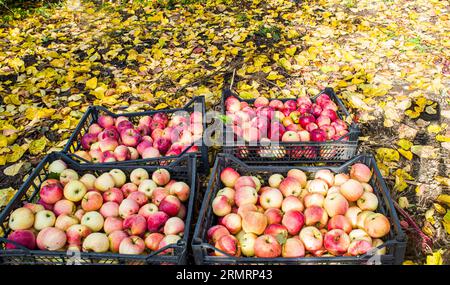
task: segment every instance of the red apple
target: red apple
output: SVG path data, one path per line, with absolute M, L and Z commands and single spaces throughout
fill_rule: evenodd
M 106 115 L 99 116 L 97 123 L 103 128 L 108 128 L 113 126 L 114 124 L 114 118 L 110 116 Z
M 248 211 L 243 214 L 242 225 L 243 230 L 247 233 L 253 233 L 259 235 L 263 233 L 267 225 L 267 219 L 265 215 L 259 212 L 252 211 Z
M 285 132 L 285 128 L 281 123 L 277 122 L 271 122 L 269 129 L 269 139 L 272 141 L 277 141 L 277 142 L 281 141 L 281 139 Z
M 319 129 L 319 127 L 316 123 L 312 122 L 308 124 L 307 124 L 305 128 L 307 132 L 308 131 L 310 133 L 314 130 Z M 309 136 L 310 140 L 311 138 L 311 133 Z
M 297 107 L 296 101 L 294 100 L 288 100 L 284 102 L 284 109 L 287 109 L 291 111 L 295 110 Z
M 239 256 L 240 254 L 240 248 L 238 240 L 235 237 L 231 235 L 225 235 L 221 237 L 220 237 L 215 244 L 215 247 L 220 250 L 226 253 L 227 254 L 234 256 Z M 222 256 L 225 255 L 218 251 L 215 251 L 215 255 L 218 256 Z
M 58 181 L 54 179 L 47 179 L 43 184 L 40 189 L 40 193 L 39 194 L 42 201 L 48 204 L 55 204 L 55 203 L 63 198 L 63 188 L 62 184 Z
M 165 113 L 156 113 L 155 115 L 154 113 L 152 120 L 153 118 L 153 122 L 158 122 L 164 125 L 164 126 L 167 125 L 167 124 L 169 120 L 168 115 Z
M 159 233 L 151 233 L 146 237 L 144 241 L 147 248 L 153 251 L 154 251 L 158 250 L 160 242 L 163 240 L 164 236 L 163 234 Z
M 67 238 L 65 232 L 57 228 L 53 227 L 47 227 L 40 231 L 37 236 L 36 241 L 38 248 L 42 250 L 54 251 L 62 249 L 66 243 Z
M 351 232 L 352 230 L 352 225 L 350 219 L 349 220 L 346 216 L 340 215 L 336 215 L 329 220 L 327 228 L 328 228 L 328 231 L 330 231 L 334 229 L 340 229 L 347 233 L 347 234 Z
M 99 150 L 91 150 L 90 149 L 89 154 L 91 158 L 91 161 L 94 163 L 102 163 L 103 161 L 103 155 L 102 151 L 98 149 Z
M 139 210 L 139 204 L 134 200 L 129 198 L 125 198 L 121 203 L 119 207 L 119 214 L 122 218 L 126 218 L 132 215 L 137 213 Z
M 272 208 L 280 208 L 283 202 L 283 195 L 278 189 L 274 188 L 270 188 L 266 191 L 265 191 L 260 195 L 259 200 L 260 205 L 265 209 Z
M 220 179 L 225 186 L 228 187 L 233 187 L 240 176 L 238 172 L 232 168 L 230 167 L 226 167 L 228 168 L 223 169 L 221 173 L 220 174 Z
M 238 207 L 245 204 L 256 204 L 258 200 L 258 195 L 256 189 L 250 186 L 243 186 L 239 188 L 238 187 L 235 193 L 235 202 Z
M 267 221 L 269 225 L 272 224 L 277 224 L 281 223 L 283 216 L 283 214 L 281 210 L 277 208 L 268 208 L 264 213 L 264 214 L 267 218 Z
M 132 193 L 138 191 L 139 187 L 135 185 L 137 184 L 131 183 L 126 183 L 119 189 L 122 191 L 123 195 L 123 197 L 127 197 Z M 112 190 L 115 188 L 111 189 Z
M 307 181 L 307 177 L 305 173 L 302 170 L 298 169 L 292 169 L 288 171 L 287 176 L 288 177 L 292 177 L 296 179 L 300 182 L 302 188 L 304 188 L 306 185 Z
M 282 202 L 281 208 L 284 213 L 285 211 L 285 213 L 291 210 L 295 210 L 298 211 L 303 212 L 304 208 L 304 206 L 303 204 L 298 197 L 294 196 L 287 196 Z
M 332 105 L 327 105 L 324 107 L 328 109 L 324 109 L 321 113 L 322 116 L 326 116 L 326 117 L 330 118 L 331 121 L 334 121 L 338 119 L 338 118 L 337 114 L 335 110 L 333 110 L 334 108 L 334 106 Z M 332 108 L 333 108 L 333 109 L 329 109 Z
M 304 216 L 301 212 L 293 210 L 290 210 L 284 214 L 282 221 L 282 225 L 283 225 L 288 229 L 288 233 L 292 235 L 295 235 L 299 233 L 305 222 L 305 218 Z
M 123 119 L 125 120 L 117 121 L 116 120 L 116 125 L 117 131 L 121 134 L 131 129 L 135 130 L 134 129 L 134 125 L 127 119 Z M 138 130 L 137 133 L 139 133 Z
M 86 150 L 90 150 L 92 144 L 98 141 L 97 134 L 87 133 L 83 135 L 81 139 L 81 144 L 82 148 Z
M 113 127 L 109 127 L 107 128 L 106 128 L 101 132 L 97 135 L 98 140 L 101 141 L 108 139 L 118 140 L 120 137 L 119 132 Z M 95 145 L 91 145 L 91 149 L 93 149 L 93 146 Z
M 304 203 L 304 206 L 308 208 L 309 207 L 314 206 L 323 207 L 325 198 L 322 194 L 318 193 L 309 193 L 305 195 L 303 199 Z
M 119 248 L 121 243 L 124 239 L 128 237 L 128 236 L 124 231 L 120 230 L 118 230 L 111 232 L 108 236 L 108 237 L 110 245 L 110 250 L 115 253 L 119 252 Z
M 144 205 L 139 209 L 139 210 L 138 214 L 143 216 L 147 219 L 149 216 L 149 215 L 154 213 L 158 211 L 158 207 L 154 204 L 153 203 L 149 203 Z M 181 211 L 181 208 L 180 209 Z
M 57 216 L 64 214 L 74 214 L 76 210 L 76 206 L 74 202 L 65 199 L 57 201 L 54 205 L 53 210 L 53 211 L 56 215 Z
M 284 105 L 283 102 L 277 99 L 276 99 L 269 101 L 269 107 L 271 107 L 277 110 L 282 110 L 284 109 Z
M 228 230 L 225 226 L 221 225 L 216 225 L 207 230 L 207 239 L 213 243 L 215 243 L 223 236 L 228 235 L 230 234 Z
M 103 228 L 106 234 L 107 233 L 108 234 L 114 232 L 114 231 L 123 230 L 124 228 L 123 220 L 120 217 L 110 216 L 105 219 Z
M 320 116 L 316 119 L 317 126 L 321 127 L 325 125 L 330 125 L 331 123 L 331 119 L 329 117 L 322 115 Z
M 93 123 L 93 124 L 89 126 L 88 133 L 93 134 L 97 135 L 96 136 L 102 131 L 103 131 L 103 129 L 99 124 L 95 123 Z
M 348 248 L 348 253 L 353 256 L 356 256 L 360 255 L 365 254 L 371 250 L 373 248 L 372 243 L 371 243 L 366 240 L 356 240 L 351 242 Z
M 113 151 L 111 151 L 107 150 L 109 151 L 104 151 L 102 154 L 102 161 L 106 163 L 107 162 L 114 162 L 118 161 L 116 159 Z
M 312 206 L 307 208 L 306 208 L 304 213 L 305 217 L 305 224 L 308 226 L 315 226 L 320 229 L 326 226 L 326 225 L 328 221 L 328 215 L 326 211 L 322 208 L 317 206 Z
M 319 117 L 321 115 L 322 111 L 323 110 L 321 106 L 317 104 L 312 104 L 311 111 L 311 112 L 315 117 Z
M 90 191 L 85 194 L 81 202 L 82 209 L 86 211 L 86 212 L 91 211 L 95 211 L 101 208 L 103 201 L 102 195 L 99 192 L 95 191 Z
M 365 183 L 369 182 L 372 175 L 370 168 L 365 165 L 365 164 L 360 163 L 356 163 L 352 165 L 350 172 L 350 177 L 360 182 L 365 182 Z
M 153 121 L 151 116 L 144 116 L 139 119 L 139 125 L 150 126 L 152 122 Z
M 154 171 L 152 175 L 152 179 L 157 185 L 162 186 L 166 185 L 170 180 L 170 173 L 165 169 L 159 169 L 155 171 Z
M 310 193 L 317 193 L 322 195 L 325 196 L 327 195 L 328 187 L 329 189 L 327 182 L 321 179 L 319 179 L 309 180 L 306 186 L 307 191 Z
M 376 195 L 370 192 L 364 192 L 361 197 L 357 200 L 357 204 L 360 209 L 364 211 L 368 210 L 369 211 L 375 211 L 378 207 L 378 199 Z
M 257 97 L 254 102 L 254 106 L 257 107 L 261 107 L 268 106 L 269 104 L 269 100 L 267 98 L 260 96 L 262 97 Z
M 312 226 L 308 226 L 303 228 L 300 233 L 299 236 L 306 250 L 313 252 L 318 250 L 322 248 L 323 244 L 323 237 L 321 232 L 316 228 Z
M 120 189 L 122 193 L 122 201 L 124 196 L 126 199 L 131 193 L 136 192 L 137 192 L 139 188 L 133 183 L 125 183 Z M 115 196 L 115 200 L 120 200 L 120 197 L 118 193 L 115 193 L 114 198 Z M 113 191 L 111 190 L 116 189 L 118 188 L 114 188 L 110 190 L 109 191 Z M 106 193 L 105 191 L 106 194 L 108 191 Z
M 36 248 L 36 239 L 35 235 L 32 230 L 15 230 L 17 231 L 12 231 L 8 236 L 8 240 L 10 240 L 15 242 L 27 248 L 32 250 Z M 17 246 L 11 243 L 6 243 L 6 249 L 15 249 L 18 247 Z
M 320 129 L 315 129 L 310 132 L 311 140 L 311 141 L 322 142 L 326 141 L 327 136 L 326 132 Z
M 345 215 L 349 207 L 348 201 L 345 198 L 345 197 L 338 193 L 334 193 L 326 196 L 324 203 L 324 207 L 330 217 L 333 217 L 337 215 Z
M 288 230 L 284 225 L 278 224 L 271 224 L 267 226 L 264 232 L 264 235 L 270 235 L 274 237 L 275 237 L 279 244 L 283 244 L 285 243 L 288 236 Z
M 148 231 L 153 232 L 158 232 L 162 230 L 166 222 L 169 218 L 169 216 L 165 213 L 161 211 L 159 211 L 157 212 L 152 214 L 151 213 L 147 219 L 147 225 Z
M 145 244 L 143 239 L 137 236 L 131 236 L 125 238 L 120 242 L 119 249 L 119 253 L 122 254 L 131 254 L 136 255 L 141 254 L 144 252 L 145 248 Z
M 116 147 L 114 151 L 114 156 L 117 161 L 123 161 L 130 160 L 131 156 L 131 155 L 130 151 L 128 147 L 124 145 L 120 145 Z
M 103 217 L 107 218 L 108 217 L 115 217 L 119 216 L 119 204 L 115 202 L 105 202 L 101 207 L 99 212 L 101 213 Z
M 230 213 L 231 211 L 231 206 L 229 202 L 228 203 L 228 198 L 225 196 L 218 196 L 213 200 L 212 204 L 212 208 L 215 215 L 220 216 L 224 216 Z
M 75 224 L 73 225 L 72 225 L 66 230 L 67 242 L 70 245 L 81 245 L 83 241 L 84 237 L 85 238 L 92 233 L 91 229 L 84 225 L 79 224 Z
M 119 189 L 117 188 L 113 188 L 103 193 L 103 200 L 106 202 L 115 202 L 115 203 L 119 204 L 123 201 L 124 197 L 124 195 L 122 191 Z M 125 189 L 125 188 L 129 186 L 124 186 L 127 184 L 125 184 L 121 187 Z
M 123 221 L 123 229 L 127 231 L 129 235 L 136 235 L 138 236 L 144 234 L 147 228 L 147 221 L 143 216 L 136 214 L 129 216 Z
M 382 214 L 378 213 L 374 213 L 367 216 L 364 223 L 364 228 L 367 233 L 373 238 L 381 238 L 387 235 L 390 231 L 390 223 L 388 219 Z
M 340 192 L 347 200 L 351 202 L 355 202 L 363 195 L 364 191 L 363 187 L 359 181 L 353 179 L 349 179 L 344 183 L 340 186 Z
M 101 141 L 100 142 L 99 147 L 100 145 L 100 150 L 103 152 L 109 151 L 113 152 L 118 145 L 118 141 L 112 138 L 110 138 L 108 137 Z
M 288 238 L 284 244 L 283 243 L 282 252 L 282 256 L 288 258 L 296 258 L 305 256 L 305 250 L 304 246 L 302 242 L 299 238 L 295 237 L 291 238 Z
M 315 103 L 321 106 L 323 106 L 328 103 L 331 102 L 331 99 L 327 94 L 323 93 L 319 95 L 316 99 Z
M 237 234 L 242 228 L 242 221 L 241 217 L 237 214 L 233 213 L 230 213 L 223 217 L 223 218 L 221 222 L 228 230 L 231 234 Z
M 302 128 L 306 128 L 307 125 L 311 123 L 315 123 L 316 120 L 314 116 L 310 114 L 303 114 L 299 119 L 299 124 L 300 124 Z
M 311 113 L 312 109 L 312 105 L 310 104 L 299 104 L 297 109 L 300 113 L 301 114 L 303 115 Z
M 159 206 L 159 210 L 163 212 L 164 212 L 171 217 L 175 216 L 178 214 L 180 207 L 180 200 L 176 197 L 172 195 L 168 195 L 160 202 Z
M 269 235 L 262 235 L 257 238 L 254 245 L 255 256 L 257 257 L 264 258 L 274 258 L 280 256 L 282 250 L 281 246 L 273 236 Z
M 171 141 L 165 138 L 161 137 L 154 139 L 153 147 L 157 149 L 158 149 L 159 153 L 164 154 L 168 151 L 171 145 Z
M 148 197 L 142 192 L 136 191 L 138 192 L 133 192 L 129 194 L 127 198 L 135 200 L 138 204 L 141 207 L 148 202 Z
M 321 169 L 316 172 L 314 178 L 317 179 L 321 179 L 325 181 L 329 187 L 333 186 L 334 182 L 334 174 L 328 169 Z
M 225 106 L 226 110 L 233 113 L 239 111 L 241 108 L 241 106 L 240 102 L 236 97 L 230 96 L 225 101 Z
M 346 182 L 350 178 L 349 175 L 348 175 L 344 173 L 338 173 L 340 174 L 336 174 L 335 177 L 334 182 L 334 186 L 340 186 Z
M 156 187 L 152 192 L 152 203 L 156 205 L 157 206 L 159 206 L 162 200 L 169 195 L 169 190 L 166 189 L 162 187 Z
M 280 183 L 279 188 L 284 197 L 293 196 L 299 196 L 301 191 L 301 183 L 298 179 L 291 177 L 287 177 Z
M 298 97 L 296 101 L 297 105 L 303 105 L 301 104 L 311 105 L 313 104 L 310 98 L 306 96 L 300 96 L 302 97 Z
M 180 182 L 182 181 L 178 182 L 174 182 L 169 189 L 169 191 L 171 195 L 175 195 L 181 202 L 184 202 L 188 200 L 190 193 L 190 187 L 184 182 Z
M 324 241 L 324 246 L 328 251 L 330 253 L 336 256 L 337 255 L 341 255 L 347 252 L 348 249 L 350 244 L 350 239 L 348 235 L 342 230 L 338 229 L 333 229 L 325 234 Z

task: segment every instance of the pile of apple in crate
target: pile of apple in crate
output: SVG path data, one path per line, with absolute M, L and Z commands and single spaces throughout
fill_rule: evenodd
M 207 190 L 200 189 L 199 177 L 207 177 L 209 170 L 197 166 L 209 164 L 198 159 L 204 147 L 193 147 L 194 141 L 202 141 L 205 113 L 191 112 L 185 117 L 169 112 L 152 111 L 148 113 L 102 115 L 83 120 L 65 151 L 48 155 L 34 170 L 8 206 L 0 214 L 4 234 L 0 239 L 0 263 L 65 264 L 71 257 L 69 253 L 78 252 L 79 263 L 96 264 L 184 264 L 192 262 L 199 264 L 279 264 L 366 263 L 375 255 L 379 263 L 401 263 L 404 254 L 405 240 L 389 193 L 372 157 L 363 154 L 344 161 L 339 160 L 318 164 L 313 162 L 290 164 L 277 161 L 280 166 L 247 164 L 245 157 L 237 157 L 227 154 L 218 154 L 209 178 Z M 248 144 L 257 141 L 283 141 L 282 147 L 288 148 L 290 142 L 309 141 L 326 144 L 340 139 L 348 133 L 348 118 L 341 117 L 342 105 L 324 92 L 314 99 L 298 98 L 284 103 L 278 100 L 258 99 L 254 102 L 244 102 L 236 96 L 228 97 L 223 111 L 233 122 L 234 138 Z M 195 225 L 195 232 L 190 231 L 191 225 Z M 193 210 L 201 206 L 200 213 Z
M 96 108 L 88 110 L 68 143 L 71 152 L 51 153 L 34 170 L 7 207 L 0 214 L 4 234 L 1 238 L 0 263 L 72 263 L 76 251 L 81 263 L 110 263 L 139 264 L 143 263 L 178 264 L 186 263 L 188 254 L 188 240 L 197 185 L 197 156 L 200 147 L 196 142 L 202 140 L 204 114 L 196 108 L 188 112 L 153 111 L 129 114 L 92 113 Z
M 228 167 L 221 171 L 220 179 L 225 187 L 219 190 L 212 202 L 212 208 L 215 215 L 219 217 L 218 224 L 209 228 L 207 235 L 217 248 L 228 254 L 236 256 L 242 255 L 266 258 L 285 257 L 302 257 L 308 254 L 315 256 L 338 256 L 343 255 L 356 256 L 364 254 L 383 243 L 382 239 L 389 234 L 391 225 L 385 215 L 376 212 L 378 207 L 378 199 L 369 183 L 372 174 L 369 168 L 361 163 L 356 163 L 351 166 L 350 173 L 333 174 L 328 168 L 313 173 L 310 180 L 302 170 L 294 168 L 288 171 L 286 177 L 277 173 L 270 176 L 267 181 L 260 181 L 256 176 L 241 176 L 235 169 Z M 380 255 L 386 253 L 384 248 L 379 250 Z

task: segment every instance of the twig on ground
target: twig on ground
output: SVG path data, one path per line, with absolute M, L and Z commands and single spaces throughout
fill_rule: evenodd
M 432 248 L 433 242 L 431 238 L 424 234 L 417 224 L 415 222 L 408 213 L 404 210 L 394 201 L 394 205 L 396 209 L 399 213 L 407 222 L 410 227 L 414 229 L 414 231 L 418 234 L 422 241 L 421 245 L 422 247 L 422 251 L 428 251 Z
M 235 76 L 236 68 L 234 68 L 233 73 L 231 80 L 230 86 L 229 88 L 231 91 L 234 83 L 234 80 Z
M 0 4 L 13 14 L 15 14 L 14 11 L 9 8 L 4 2 L 0 2 Z

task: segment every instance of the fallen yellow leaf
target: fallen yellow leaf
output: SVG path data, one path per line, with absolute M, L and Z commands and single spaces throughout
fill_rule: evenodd
M 92 89 L 92 90 L 96 88 L 97 86 L 97 79 L 98 78 L 94 77 L 92 78 L 87 81 L 86 82 L 86 88 L 88 89 Z

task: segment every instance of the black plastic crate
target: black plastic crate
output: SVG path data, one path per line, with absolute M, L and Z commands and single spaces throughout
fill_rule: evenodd
M 231 128 L 228 128 L 224 122 L 223 127 L 223 152 L 233 155 L 249 164 L 275 164 L 309 162 L 343 162 L 350 159 L 355 156 L 357 150 L 360 131 L 356 123 L 352 122 L 348 127 L 348 133 L 335 141 L 317 142 L 310 141 L 306 142 L 277 142 L 271 145 L 263 144 L 259 142 L 252 142 L 250 143 L 242 141 L 227 142 L 226 137 L 234 137 Z M 340 119 L 350 118 L 350 115 L 343 103 L 336 95 L 332 88 L 326 88 L 311 99 L 314 103 L 318 96 L 322 94 L 326 94 L 337 104 L 338 108 L 337 114 Z M 246 102 L 250 105 L 254 104 L 255 99 L 243 99 L 234 93 L 229 89 L 224 89 L 221 103 L 222 115 L 226 116 L 225 101 L 228 97 L 233 96 L 242 102 Z M 277 98 L 283 102 L 290 100 L 295 100 L 298 98 Z
M 326 264 L 401 264 L 404 258 L 406 246 L 406 237 L 402 229 L 388 189 L 384 181 L 373 157 L 369 155 L 360 155 L 344 163 L 338 165 L 328 166 L 313 166 L 306 164 L 302 166 L 276 166 L 276 168 L 268 166 L 255 166 L 249 165 L 228 154 L 219 154 L 215 162 L 210 178 L 207 191 L 204 198 L 202 206 L 194 233 L 192 247 L 196 264 L 202 265 L 221 264 L 254 264 L 269 265 L 267 264 L 289 265 L 312 264 L 310 265 Z M 373 174 L 369 183 L 373 188 L 379 200 L 379 205 L 377 211 L 385 215 L 391 221 L 391 230 L 385 243 L 379 246 L 380 249 L 386 247 L 387 251 L 385 255 L 375 256 L 369 254 L 358 256 L 318 257 L 286 258 L 265 258 L 225 256 L 216 256 L 212 255 L 216 248 L 207 242 L 207 232 L 210 227 L 217 224 L 218 218 L 214 214 L 212 210 L 212 201 L 220 189 L 224 187 L 220 179 L 220 174 L 223 169 L 227 167 L 232 167 L 242 175 L 254 175 L 266 180 L 274 173 L 280 173 L 285 175 L 290 169 L 297 168 L 310 173 L 315 172 L 321 169 L 329 169 L 336 173 L 340 173 L 349 171 L 351 165 L 357 162 L 361 162 L 367 165 L 372 170 Z
M 182 108 L 168 109 L 126 113 L 114 113 L 101 106 L 90 106 L 80 120 L 78 125 L 72 134 L 63 150 L 69 157 L 81 163 L 94 164 L 74 154 L 77 150 L 82 150 L 81 143 L 81 139 L 88 131 L 90 125 L 96 122 L 99 116 L 104 115 L 108 115 L 114 118 L 121 116 L 128 117 L 131 122 L 136 123 L 141 117 L 151 115 L 158 113 L 165 113 L 170 117 L 171 114 L 184 111 L 189 113 L 195 110 L 201 110 L 203 119 L 203 129 L 206 130 L 206 113 L 205 100 L 204 96 L 196 96 Z M 176 160 L 184 155 L 188 154 L 189 147 L 197 145 L 199 150 L 197 153 L 198 160 L 201 171 L 208 172 L 209 170 L 208 155 L 208 148 L 202 139 L 201 141 L 194 142 L 185 150 L 176 156 L 165 156 L 154 158 L 131 160 L 116 162 L 97 163 L 94 165 L 138 165 L 166 165 Z
M 190 226 L 193 220 L 193 215 L 199 181 L 196 172 L 196 158 L 193 154 L 184 156 L 167 166 L 161 167 L 157 166 L 101 165 L 78 164 L 62 153 L 52 153 L 45 157 L 34 170 L 9 203 L 0 214 L 0 227 L 2 231 L 0 237 L 0 264 L 49 264 L 53 265 L 62 264 L 107 264 L 136 265 L 154 264 L 159 265 L 171 265 L 186 264 L 188 256 L 188 245 L 190 241 Z M 49 177 L 48 167 L 51 162 L 58 159 L 64 160 L 67 166 L 80 174 L 87 173 L 99 174 L 116 168 L 122 170 L 128 175 L 135 168 L 145 168 L 149 173 L 163 167 L 168 170 L 173 178 L 186 182 L 191 188 L 191 193 L 189 199 L 185 204 L 187 210 L 184 234 L 177 244 L 171 244 L 157 251 L 140 255 L 127 255 L 115 253 L 105 253 L 83 252 L 78 253 L 65 251 L 53 251 L 31 250 L 16 244 L 19 248 L 6 250 L 7 237 L 11 231 L 8 226 L 9 215 L 12 211 L 22 206 L 26 202 L 36 202 L 39 198 L 40 185 Z M 160 254 L 167 249 L 171 249 L 172 253 Z

